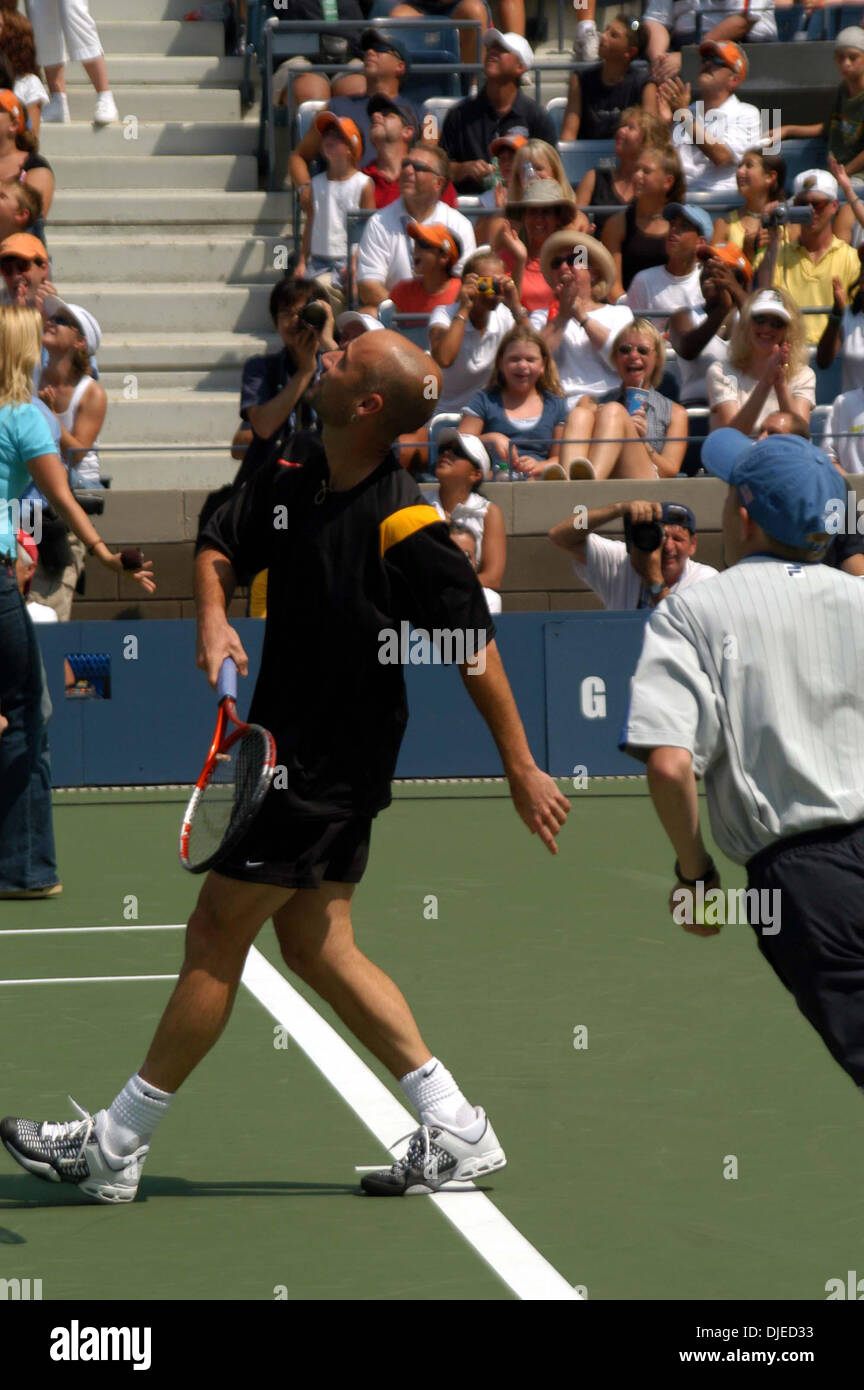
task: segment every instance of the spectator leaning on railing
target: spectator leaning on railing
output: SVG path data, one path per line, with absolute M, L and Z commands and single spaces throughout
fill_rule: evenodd
M 588 510 L 581 523 L 572 513 L 549 532 L 549 540 L 569 554 L 577 577 L 594 591 L 607 610 L 653 609 L 668 595 L 717 576 L 716 570 L 693 559 L 697 546 L 696 523 L 692 510 L 685 505 L 638 500 L 613 504 Z M 617 520 L 623 520 L 629 528 L 643 528 L 636 536 L 645 544 L 646 525 L 655 524 L 662 538 L 652 551 L 643 549 L 631 539 L 620 541 L 595 534 Z
M 813 221 L 801 226 L 798 240 L 794 243 L 784 238 L 785 227 L 775 224 L 771 226 L 768 247 L 755 273 L 759 286 L 771 285 L 785 289 L 799 308 L 816 307 L 829 308 L 833 300 L 833 279 L 838 279 L 847 294 L 860 274 L 858 256 L 850 245 L 835 235 L 832 224 L 838 210 L 838 185 L 833 176 L 824 169 L 811 169 L 798 174 L 793 183 L 794 205 L 813 208 Z M 808 344 L 817 344 L 826 325 L 828 314 L 807 314 L 805 318 L 805 333 Z
M 408 222 L 445 224 L 457 236 L 465 259 L 476 249 L 473 228 L 465 216 L 440 200 L 450 178 L 449 160 L 443 150 L 436 145 L 421 141 L 416 144 L 403 161 L 400 176 L 400 199 L 368 218 L 359 246 L 357 273 L 359 297 L 364 306 L 374 307 L 388 297 L 391 286 L 411 277 L 413 265 L 413 242 L 406 231 Z
M 840 163 L 845 164 L 848 175 L 864 177 L 864 29 L 856 25 L 842 29 L 835 41 L 834 59 L 841 79 L 830 116 L 823 122 L 808 125 L 784 124 L 775 133 L 775 139 L 802 138 L 822 138 L 827 142 L 828 152 Z
M 701 66 L 698 82 L 699 104 L 691 106 L 691 86 L 676 76 L 668 78 L 660 85 L 661 115 L 669 115 L 673 121 L 672 142 L 679 154 L 689 193 L 704 192 L 734 196 L 736 192 L 735 171 L 743 152 L 758 143 L 762 134 L 760 112 L 754 105 L 738 100 L 737 89 L 747 76 L 748 61 L 742 49 L 733 43 L 705 41 L 699 47 Z
M 522 77 L 534 64 L 533 51 L 525 38 L 518 34 L 489 29 L 484 36 L 484 67 L 485 83 L 476 97 L 464 99 L 448 111 L 440 135 L 440 143 L 451 159 L 453 180 L 460 194 L 476 195 L 490 185 L 495 172 L 488 160 L 489 147 L 496 137 L 514 131 L 527 137 L 541 139 L 554 146 L 556 142 L 555 128 L 546 109 L 522 92 L 520 85 Z
M 624 14 L 617 14 L 608 24 L 599 39 L 600 66 L 571 76 L 567 105 L 560 138 L 565 141 L 580 139 L 612 139 L 622 110 L 635 106 L 641 106 L 653 114 L 657 114 L 658 95 L 656 83 L 643 63 L 633 70 L 634 60 L 643 58 L 647 49 L 648 31 L 640 21 Z
M 732 427 L 748 435 L 757 430 L 767 416 L 779 410 L 795 413 L 807 423 L 815 400 L 815 374 L 809 366 L 803 319 L 794 301 L 785 290 L 776 289 L 756 291 L 742 306 L 739 318 L 732 331 L 726 364 L 716 361 L 709 366 L 706 379 L 711 410 L 711 428 Z
M 586 396 L 570 413 L 565 430 L 566 442 L 560 450 L 563 475 L 578 478 L 668 478 L 678 475 L 686 452 L 689 429 L 686 410 L 657 390 L 665 368 L 665 344 L 653 323 L 638 317 L 617 332 L 609 354 L 622 383 L 615 399 L 599 404 Z

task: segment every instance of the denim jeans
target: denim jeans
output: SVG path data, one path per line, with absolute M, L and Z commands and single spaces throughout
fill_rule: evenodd
M 9 723 L 0 736 L 0 890 L 40 888 L 58 882 L 52 822 L 50 763 L 46 728 L 51 709 L 36 633 L 16 584 L 13 568 L 4 560 L 0 560 L 0 711 Z

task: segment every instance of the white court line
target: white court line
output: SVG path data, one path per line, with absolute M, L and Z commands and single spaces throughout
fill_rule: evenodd
M 417 1129 L 417 1121 L 334 1030 L 253 945 L 243 971 L 242 982 L 269 1013 L 280 1023 L 376 1138 L 396 1157 L 401 1157 L 408 1145 L 398 1139 Z M 467 1191 L 436 1194 L 428 1198 L 521 1300 L 532 1301 L 581 1301 L 581 1297 L 481 1192 L 470 1187 Z
M 95 926 L 42 928 L 0 930 L 0 940 L 6 937 L 17 936 L 32 936 L 46 934 L 93 933 L 111 932 L 166 931 L 185 930 L 186 924 L 156 925 L 143 924 L 139 925 Z
M 179 975 L 173 974 L 133 975 L 103 976 L 95 977 L 58 977 L 15 979 L 0 979 L 0 986 L 36 984 L 36 985 L 103 982 L 155 981 L 176 980 Z

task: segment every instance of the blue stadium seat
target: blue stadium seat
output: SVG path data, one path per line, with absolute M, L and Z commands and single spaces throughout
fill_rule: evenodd
M 446 96 L 434 95 L 424 99 L 422 104 L 424 120 L 428 116 L 432 116 L 437 123 L 439 135 L 449 109 L 457 103 L 458 97 L 454 96 Z
M 556 144 L 560 139 L 561 131 L 567 104 L 567 97 L 556 97 L 550 99 L 546 104 L 546 108 L 552 120 L 555 130 Z
M 403 84 L 401 93 L 417 106 L 425 105 L 428 100 L 445 97 L 457 101 L 462 95 L 460 82 L 461 66 L 459 56 L 444 48 L 431 48 L 416 51 L 412 56 L 415 62 L 446 65 L 453 68 L 453 72 L 425 74 L 410 70 Z M 452 34 L 457 35 L 458 31 L 454 29 Z
M 830 408 L 830 404 L 817 404 L 810 413 L 810 425 L 811 439 L 814 444 L 821 445 L 824 435 Z
M 299 144 L 312 127 L 316 116 L 321 110 L 326 108 L 327 102 L 323 100 L 311 100 L 301 103 L 296 110 L 296 133 L 295 144 Z
M 827 167 L 827 151 L 825 142 L 820 139 L 787 139 L 782 142 L 780 152 L 787 166 L 787 191 L 791 192 L 792 182 L 797 175 L 807 169 Z
M 378 307 L 378 315 L 381 322 L 386 327 L 400 333 L 425 350 L 428 346 L 428 326 L 429 314 L 399 313 L 391 300 L 384 300 Z
M 605 158 L 615 164 L 614 142 L 609 140 L 583 140 L 568 142 L 559 142 L 558 150 L 566 176 L 575 188 L 586 172 L 597 167 L 600 160 Z

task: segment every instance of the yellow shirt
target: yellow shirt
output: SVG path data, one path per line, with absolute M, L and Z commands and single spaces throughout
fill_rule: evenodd
M 848 296 L 852 285 L 859 279 L 861 268 L 857 252 L 848 244 L 835 236 L 828 250 L 815 262 L 800 243 L 783 242 L 779 251 L 773 281 L 774 287 L 785 288 L 801 309 L 820 306 L 831 306 L 833 302 L 832 279 L 836 277 L 844 287 Z M 827 323 L 827 315 L 805 315 L 804 322 L 806 339 L 809 344 L 817 344 Z

